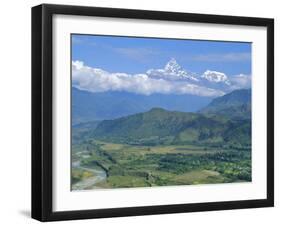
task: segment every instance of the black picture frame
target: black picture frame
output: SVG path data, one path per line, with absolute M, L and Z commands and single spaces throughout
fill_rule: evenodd
M 197 14 L 170 12 L 152 11 L 110 8 L 106 8 L 75 6 L 57 5 L 43 4 L 32 8 L 32 218 L 42 221 L 51 221 L 81 219 L 115 217 L 157 214 L 203 211 L 236 209 L 266 207 L 274 206 L 274 19 L 260 18 Z M 176 204 L 153 206 L 84 210 L 78 210 L 58 212 L 53 212 L 52 207 L 53 198 L 52 189 L 52 114 L 53 106 L 52 97 L 52 19 L 54 14 L 91 16 L 120 18 L 143 19 L 153 20 L 172 21 L 235 25 L 259 26 L 267 28 L 267 198 L 265 199 L 217 202 L 186 204 Z

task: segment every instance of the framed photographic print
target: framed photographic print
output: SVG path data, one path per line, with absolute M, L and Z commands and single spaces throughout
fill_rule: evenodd
M 32 7 L 32 217 L 41 221 L 48 221 L 142 215 L 246 208 L 274 206 L 274 23 L 273 19 L 121 9 L 55 5 L 42 5 Z

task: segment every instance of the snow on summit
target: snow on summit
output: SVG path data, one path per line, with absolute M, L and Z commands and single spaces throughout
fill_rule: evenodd
M 173 57 L 165 66 L 164 69 L 149 69 L 146 73 L 149 77 L 153 78 L 169 80 L 183 80 L 198 81 L 198 79 L 196 77 L 195 73 L 189 72 L 182 68 Z
M 164 69 L 166 72 L 175 73 L 176 73 L 180 71 L 185 71 L 182 68 L 173 57 L 166 65 Z
M 206 79 L 207 80 L 211 82 L 213 82 L 217 83 L 222 82 L 228 85 L 230 85 L 230 83 L 226 74 L 223 74 L 225 73 L 214 71 L 209 70 L 205 71 L 201 77 Z
M 251 82 L 251 76 L 243 74 L 229 77 L 224 73 L 216 71 L 207 70 L 200 76 L 194 73 L 188 71 L 181 67 L 174 58 L 171 58 L 162 69 L 149 69 L 146 73 L 132 74 L 117 72 L 111 72 L 98 68 L 94 68 L 86 65 L 81 61 L 72 61 L 72 78 L 76 88 L 93 92 L 119 91 L 123 91 L 146 95 L 150 95 L 154 93 L 169 94 L 190 94 L 200 96 L 206 96 L 213 97 L 220 96 L 231 90 L 248 87 Z

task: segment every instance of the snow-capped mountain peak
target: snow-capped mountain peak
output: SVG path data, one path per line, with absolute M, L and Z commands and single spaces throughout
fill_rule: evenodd
M 206 71 L 205 71 L 201 77 L 211 82 L 220 83 L 222 82 L 227 84 L 229 85 L 230 83 L 228 79 L 227 75 L 221 72 L 208 70 Z
M 166 65 L 164 69 L 167 72 L 176 73 L 180 71 L 185 71 L 182 68 L 173 57 Z
M 164 69 L 151 69 L 147 71 L 147 75 L 150 77 L 154 78 L 170 80 L 184 80 L 198 81 L 195 74 L 190 72 L 188 72 L 180 66 L 174 58 L 168 61 L 169 62 L 165 65 Z

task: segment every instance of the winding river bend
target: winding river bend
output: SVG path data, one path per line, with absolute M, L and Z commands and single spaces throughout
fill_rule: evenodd
M 107 176 L 106 172 L 102 169 L 95 169 L 84 167 L 83 168 L 80 164 L 80 161 L 79 161 L 72 163 L 72 167 L 74 167 L 78 169 L 84 170 L 89 172 L 93 175 L 80 181 L 72 185 L 72 190 L 78 191 L 76 190 L 86 190 L 90 189 L 99 188 L 99 187 L 95 185 L 106 180 Z

